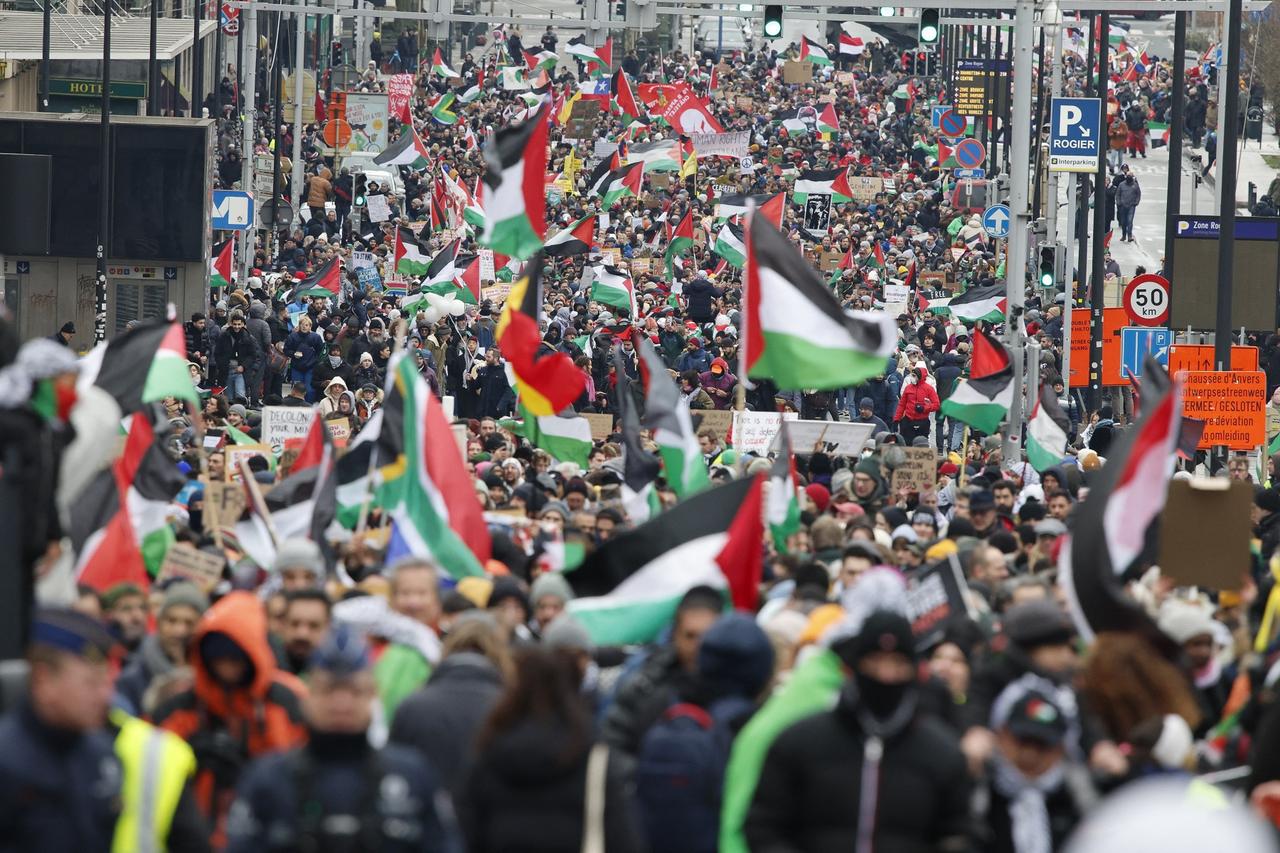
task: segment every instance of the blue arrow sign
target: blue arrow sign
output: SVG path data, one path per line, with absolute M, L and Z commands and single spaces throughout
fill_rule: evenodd
M 931 126 L 936 128 L 939 127 L 940 117 L 946 112 L 951 109 L 949 105 L 936 105 L 931 108 Z
M 254 211 L 253 196 L 249 192 L 233 190 L 213 190 L 211 216 L 211 226 L 213 230 L 249 230 L 253 225 Z
M 1049 164 L 1050 171 L 1067 172 L 1091 172 L 1096 171 L 1106 139 L 1102 122 L 1101 101 L 1097 98 L 1053 98 L 1050 111 Z
M 982 216 L 982 223 L 984 230 L 990 237 L 1000 239 L 1008 236 L 1011 226 L 1011 213 L 1008 205 L 998 204 L 986 209 Z
M 1166 328 L 1154 327 L 1125 327 L 1121 329 L 1122 365 L 1122 374 L 1141 378 L 1143 365 L 1149 352 L 1161 366 L 1167 366 L 1170 346 L 1172 342 L 1172 331 Z

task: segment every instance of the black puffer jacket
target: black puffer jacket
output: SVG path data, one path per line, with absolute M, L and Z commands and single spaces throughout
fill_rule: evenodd
M 404 700 L 398 708 L 390 733 L 391 741 L 416 748 L 426 757 L 446 789 L 456 791 L 473 756 L 475 736 L 481 723 L 492 709 L 503 689 L 501 676 L 496 666 L 483 655 L 473 652 L 460 652 L 447 656 L 431 675 L 426 685 Z
M 576 853 L 582 846 L 589 742 L 575 748 L 566 729 L 557 724 L 532 719 L 503 734 L 478 755 L 456 804 L 470 853 Z M 606 782 L 604 818 L 605 849 L 611 853 L 631 853 L 642 849 L 632 798 L 621 767 L 610 758 Z
M 803 719 L 780 733 L 768 752 L 744 826 L 749 848 L 754 853 L 844 853 L 858 848 L 859 817 L 866 736 L 855 712 L 857 693 L 847 687 L 835 709 Z M 887 736 L 878 774 L 873 850 L 900 853 L 920 853 L 970 849 L 972 829 L 969 813 L 970 783 L 956 736 L 930 716 L 918 713 L 895 735 Z

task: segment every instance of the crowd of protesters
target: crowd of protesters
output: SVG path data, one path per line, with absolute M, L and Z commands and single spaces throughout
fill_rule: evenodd
M 431 233 L 431 197 L 442 170 L 470 188 L 485 167 L 473 145 L 528 107 L 497 84 L 499 63 L 526 61 L 514 30 L 500 49 L 462 57 L 463 78 L 485 70 L 486 91 L 447 126 L 431 118 L 430 98 L 457 84 L 420 65 L 412 114 L 433 162 L 367 192 L 387 195 L 393 219 L 373 225 L 353 202 L 353 175 L 323 153 L 315 127 L 302 129 L 310 221 L 256 245 L 251 274 L 184 322 L 187 367 L 204 400 L 199 413 L 166 406 L 173 455 L 192 482 L 166 520 L 175 542 L 222 561 L 220 576 L 205 587 L 184 579 L 78 587 L 56 521 L 27 557 L 41 579 L 24 696 L 0 723 L 0 849 L 26 850 L 919 851 L 1274 849 L 1274 833 L 1227 792 L 1193 774 L 1238 768 L 1256 815 L 1274 816 L 1280 787 L 1274 625 L 1263 617 L 1280 536 L 1280 473 L 1232 459 L 1231 476 L 1252 483 L 1256 549 L 1231 590 L 1180 588 L 1151 566 L 1128 591 L 1168 644 L 1121 633 L 1084 637 L 1058 586 L 1060 549 L 1133 411 L 1068 395 L 1061 376 L 1062 302 L 1033 292 L 1021 322 L 1041 345 L 1042 373 L 1072 422 L 1061 464 L 1039 470 L 939 410 L 969 368 L 973 329 L 924 305 L 1003 275 L 970 210 L 952 198 L 928 115 L 937 82 L 911 77 L 888 45 L 870 44 L 802 83 L 786 84 L 775 47 L 728 57 L 628 53 L 620 62 L 637 83 L 687 80 L 727 130 L 749 130 L 754 167 L 744 174 L 739 158 L 699 158 L 695 174 L 603 209 L 586 184 L 595 140 L 566 142 L 564 124 L 552 126 L 548 172 L 569 177 L 546 208 L 553 231 L 594 210 L 606 214 L 589 255 L 546 260 L 544 344 L 571 356 L 588 379 L 578 412 L 618 413 L 619 367 L 638 377 L 635 335 L 652 341 L 693 413 L 735 407 L 873 424 L 870 440 L 851 454 L 796 448 L 800 529 L 768 548 L 759 612 L 732 612 L 714 587 L 685 589 L 659 639 L 641 647 L 599 645 L 568 611 L 575 594 L 553 558 L 571 542 L 589 554 L 636 526 L 623 507 L 625 461 L 619 432 L 595 442 L 584 467 L 532 446 L 502 423 L 517 403 L 495 335 L 503 291 L 448 317 L 401 311 L 392 291 L 362 288 L 350 264 L 340 297 L 295 296 L 299 283 L 333 257 L 371 251 L 384 282 L 394 281 L 395 227 L 427 221 L 422 241 L 437 251 L 459 234 L 469 250 L 476 242 L 459 224 Z M 376 508 L 340 535 L 282 540 L 269 564 L 258 565 L 202 506 L 208 485 L 228 473 L 225 449 L 202 450 L 199 437 L 214 429 L 262 438 L 262 406 L 314 407 L 355 441 L 385 403 L 388 364 L 401 346 L 438 395 L 451 399 L 463 453 L 494 544 L 483 576 L 455 580 L 448 566 L 421 555 L 388 559 L 389 531 Z M 717 198 L 787 192 L 799 171 L 838 168 L 884 181 L 874 197 L 833 206 L 827 235 L 804 234 L 800 206 L 787 204 L 782 226 L 816 267 L 830 256 L 852 259 L 831 284 L 843 306 L 886 311 L 885 284 L 911 282 L 913 299 L 900 309 L 898 353 L 866 384 L 833 392 L 786 391 L 738 377 L 741 274 L 713 251 Z M 592 301 L 580 285 L 585 264 L 614 249 L 621 260 L 653 259 L 635 278 L 635 317 Z M 908 584 L 936 565 L 950 566 L 961 593 L 944 625 L 926 639 L 909 616 Z M 733 449 L 731 436 L 703 427 L 697 435 L 712 483 L 769 472 L 771 459 Z M 907 445 L 936 450 L 936 476 L 930 488 L 893 488 Z M 663 263 L 667 229 L 691 210 L 697 227 L 693 248 L 668 280 Z M 831 101 L 839 132 L 788 131 L 773 117 Z M 288 448 L 270 465 L 251 465 L 264 488 L 287 478 L 299 452 Z M 38 424 L 103 429 L 70 410 Z M 604 113 L 596 138 L 619 138 L 622 120 Z M 236 153 L 226 150 L 221 177 L 237 181 Z M 659 479 L 662 504 L 680 514 L 672 487 Z M 572 69 L 554 72 L 551 87 L 574 86 Z M 383 85 L 376 64 L 365 84 Z

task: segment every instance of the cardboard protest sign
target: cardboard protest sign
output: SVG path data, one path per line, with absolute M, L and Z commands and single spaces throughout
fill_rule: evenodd
M 203 552 L 186 543 L 177 543 L 170 547 L 157 574 L 157 582 L 175 578 L 181 578 L 192 582 L 206 592 L 211 591 L 221 579 L 225 560 L 219 556 Z
M 891 485 L 892 492 L 896 495 L 903 488 L 918 492 L 930 490 L 936 485 L 936 453 L 932 447 L 902 447 L 906 460 L 893 470 Z
M 1160 521 L 1158 561 L 1162 574 L 1175 580 L 1178 586 L 1192 586 L 1215 590 L 1239 590 L 1250 562 L 1250 507 L 1252 503 L 1252 487 L 1244 481 L 1225 479 L 1188 480 L 1170 481 L 1168 496 Z M 1209 530 L 1213 531 L 1212 537 L 1204 534 Z
M 231 528 L 238 522 L 248 502 L 243 487 L 240 483 L 214 482 L 205 483 L 203 501 L 205 526 L 209 529 L 220 528 Z
M 266 445 L 260 444 L 256 445 L 246 445 L 230 446 L 225 449 L 225 473 L 227 481 L 236 481 L 240 479 L 240 460 L 260 456 L 270 461 L 272 454 L 271 448 Z
M 690 411 L 697 424 L 697 429 L 707 428 L 715 431 L 720 441 L 724 442 L 729 435 L 733 422 L 734 410 L 695 409 Z
M 261 432 L 263 443 L 270 447 L 273 453 L 278 455 L 284 448 L 286 440 L 293 438 L 306 438 L 315 412 L 310 407 L 267 406 L 262 409 Z
M 813 65 L 808 62 L 793 60 L 789 60 L 784 63 L 783 70 L 783 79 L 785 84 L 804 84 L 812 81 L 813 77 Z
M 613 431 L 613 415 L 609 414 L 591 413 L 583 413 L 582 417 L 586 418 L 590 426 L 591 432 L 591 436 L 594 441 L 601 441 L 606 440 Z

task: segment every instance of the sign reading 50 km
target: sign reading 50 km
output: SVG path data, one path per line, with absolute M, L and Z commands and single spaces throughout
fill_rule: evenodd
M 1124 291 L 1122 303 L 1129 318 L 1135 325 L 1154 326 L 1162 325 L 1168 320 L 1170 304 L 1169 282 L 1164 277 L 1152 274 L 1144 274 L 1135 277 L 1128 283 Z

